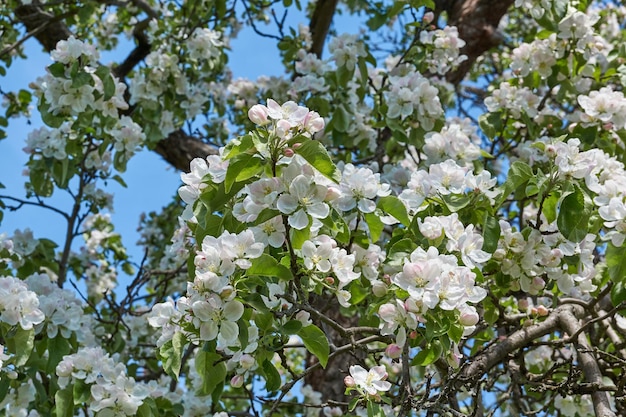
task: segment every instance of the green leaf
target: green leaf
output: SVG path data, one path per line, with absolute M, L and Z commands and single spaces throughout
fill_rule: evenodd
M 502 131 L 502 115 L 499 111 L 495 113 L 487 113 L 478 117 L 479 125 L 483 132 L 488 138 L 493 139 Z
M 557 217 L 557 210 L 558 202 L 560 198 L 560 194 L 554 191 L 550 195 L 545 198 L 543 202 L 543 208 L 542 213 L 545 215 L 548 222 L 551 223 L 555 221 Z
M 334 164 L 325 147 L 317 140 L 308 140 L 294 150 L 295 152 L 300 155 L 310 164 L 326 177 L 337 183 L 341 180 L 341 173 Z
M 115 82 L 111 74 L 109 66 L 100 65 L 97 69 L 95 73 L 101 80 L 103 84 L 103 88 L 104 94 L 103 100 L 107 101 L 115 95 L 116 85 L 115 87 Z
M 90 385 L 84 382 L 84 380 L 77 379 L 74 383 L 73 388 L 73 399 L 74 405 L 80 405 L 86 403 L 90 399 L 91 395 L 91 390 Z
M 297 334 L 302 339 L 305 346 L 308 351 L 317 357 L 322 367 L 325 368 L 327 364 L 330 351 L 328 340 L 324 332 L 314 325 L 309 325 L 302 328 Z
M 310 229 L 311 228 L 307 227 L 301 230 L 293 228 L 290 229 L 290 236 L 292 247 L 295 249 L 301 249 L 304 242 L 310 238 Z
M 508 173 L 507 179 L 503 186 L 504 190 L 497 203 L 496 208 L 498 208 L 510 194 L 534 176 L 532 169 L 529 165 L 521 161 L 516 161 L 512 163 Z
M 252 221 L 250 225 L 257 226 L 267 221 L 271 220 L 275 217 L 281 214 L 278 210 L 274 209 L 268 207 L 264 209 L 258 214 L 257 218 L 253 223 Z
M 367 213 L 363 215 L 370 230 L 370 234 L 372 242 L 377 242 L 379 239 L 385 226 L 380 219 L 379 216 L 374 213 Z
M 344 106 L 340 105 L 334 110 L 332 121 L 332 125 L 336 131 L 341 132 L 347 132 L 349 128 L 350 124 L 350 117 Z
M 64 64 L 60 62 L 57 62 L 47 67 L 49 71 L 54 77 L 61 78 L 65 78 L 65 69 L 66 69 Z
M 463 195 L 452 194 L 447 195 L 443 195 L 442 198 L 448 209 L 452 212 L 457 212 L 462 209 L 468 206 L 471 201 L 470 197 L 467 195 L 461 194 Z
M 195 368 L 198 374 L 201 376 L 202 384 L 198 391 L 198 395 L 202 396 L 211 395 L 220 383 L 224 382 L 227 373 L 225 364 L 221 355 L 217 353 L 199 349 L 195 358 Z
M 626 300 L 626 246 L 623 245 L 619 247 L 614 246 L 611 242 L 609 242 L 606 251 L 605 256 L 607 267 L 607 272 L 610 279 L 613 283 L 613 287 L 611 291 L 611 300 L 614 306 L 616 306 Z
M 501 229 L 497 218 L 486 213 L 485 214 L 483 224 L 483 234 L 484 242 L 482 248 L 483 251 L 493 254 L 497 248 L 499 238 L 501 233 Z
M 150 406 L 147 402 L 144 402 L 138 407 L 136 415 L 138 417 L 151 417 L 154 415 Z
M 82 71 L 75 75 L 77 76 L 72 77 L 72 88 L 79 88 L 86 85 L 91 84 L 93 83 L 93 79 L 91 74 Z
M 47 125 L 51 127 L 56 128 L 60 127 L 63 123 L 65 119 L 61 116 L 53 115 L 49 110 L 50 107 L 48 103 L 43 100 L 38 107 L 42 121 Z
M 72 417 L 74 414 L 74 407 L 73 396 L 72 392 L 71 387 L 69 387 L 61 390 L 58 390 L 55 394 L 55 411 L 56 417 Z
M 15 330 L 11 335 L 7 335 L 5 341 L 9 352 L 14 354 L 14 363 L 16 367 L 20 367 L 26 364 L 33 350 L 34 344 L 34 336 L 35 334 L 34 329 L 25 330 L 18 325 Z
M 254 148 L 253 140 L 251 135 L 247 134 L 235 139 L 231 139 L 225 147 L 223 154 L 223 159 L 231 159 Z
M 227 170 L 224 183 L 224 188 L 226 193 L 230 192 L 233 185 L 236 182 L 244 181 L 253 177 L 262 171 L 264 164 L 262 159 L 253 154 L 242 154 L 232 159 Z
M 618 282 L 612 287 L 611 292 L 611 302 L 612 302 L 614 306 L 616 306 L 620 304 L 625 301 L 626 301 L 626 286 L 624 282 Z
M 56 338 L 48 339 L 47 343 L 48 357 L 47 370 L 49 374 L 54 373 L 56 367 L 60 362 L 64 356 L 70 354 L 71 347 L 68 339 L 64 338 L 61 334 L 57 334 Z
M 386 196 L 382 197 L 378 200 L 377 207 L 382 210 L 394 217 L 401 222 L 404 226 L 408 227 L 411 221 L 410 220 L 405 206 L 397 197 L 393 196 Z
M 293 280 L 293 275 L 289 269 L 280 263 L 273 257 L 265 253 L 263 253 L 259 258 L 253 259 L 251 267 L 247 269 L 246 274 L 249 276 L 256 275 L 273 277 L 277 277 L 282 280 Z
M 302 328 L 302 324 L 303 323 L 298 320 L 291 320 L 287 322 L 282 326 L 283 332 L 290 335 L 297 334 Z
M 588 225 L 591 212 L 588 204 L 585 204 L 585 195 L 580 188 L 575 187 L 574 191 L 563 199 L 560 206 L 557 221 L 558 230 L 563 234 L 565 238 L 573 242 L 579 242 L 583 240 L 587 234 L 588 230 Z
M 266 382 L 266 386 L 265 388 L 268 392 L 272 392 L 276 391 L 280 388 L 282 381 L 279 373 L 272 363 L 267 359 L 262 362 L 262 368 L 265 378 Z
M 416 355 L 412 362 L 412 365 L 416 365 L 425 366 L 431 364 L 437 360 L 441 355 L 443 350 L 440 344 L 435 342 L 430 343 Z
M 180 332 L 176 332 L 171 340 L 162 345 L 159 351 L 159 358 L 162 362 L 164 371 L 173 378 L 178 379 L 180 371 L 183 352 L 184 347 L 187 341 L 185 336 Z

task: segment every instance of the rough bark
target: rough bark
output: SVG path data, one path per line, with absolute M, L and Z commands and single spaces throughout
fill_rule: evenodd
M 338 1 L 339 0 L 319 0 L 312 15 L 309 26 L 312 38 L 312 44 L 310 52 L 315 54 L 319 58 L 321 58 L 323 50 L 330 26 L 332 22 Z
M 190 161 L 196 158 L 205 158 L 207 155 L 216 154 L 217 150 L 213 146 L 209 145 L 197 138 L 187 135 L 183 130 L 178 130 L 173 132 L 166 138 L 160 141 L 153 150 L 160 155 L 169 163 L 178 170 L 186 172 L 189 170 Z

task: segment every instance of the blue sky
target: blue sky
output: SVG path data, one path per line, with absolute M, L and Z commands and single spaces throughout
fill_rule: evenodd
M 137 260 L 141 255 L 134 245 L 140 237 L 136 231 L 141 213 L 154 211 L 169 203 L 180 184 L 180 173 L 169 166 L 156 153 L 145 150 L 133 157 L 123 178 L 128 185 L 126 189 L 111 181 L 104 190 L 114 194 L 113 222 L 130 254 Z M 242 77 L 254 80 L 261 75 L 281 75 L 284 71 L 281 64 L 275 40 L 258 36 L 250 28 L 244 28 L 238 38 L 231 41 L 229 64 L 235 78 Z M 25 196 L 23 185 L 25 178 L 22 174 L 28 156 L 22 150 L 29 132 L 41 125 L 36 109 L 30 121 L 23 118 L 10 120 L 7 139 L 0 141 L 0 181 L 7 189 L 0 190 L 0 194 L 21 198 Z M 58 243 L 62 242 L 66 223 L 59 215 L 37 207 L 24 207 L 16 212 L 6 211 L 0 227 L 0 233 L 13 234 L 14 230 L 29 228 L 33 231 L 36 238 L 49 238 Z M 3 90 L 12 91 L 27 87 L 29 83 L 44 74 L 46 66 L 52 62 L 48 54 L 42 52 L 38 43 L 32 39 L 25 43 L 28 60 L 16 60 L 8 70 L 6 76 L 0 78 L 0 86 Z M 354 33 L 359 30 L 356 20 L 339 17 L 335 27 L 338 32 Z M 68 212 L 71 200 L 57 191 L 48 202 Z M 129 50 L 121 50 L 113 54 L 102 54 L 102 62 L 118 61 Z M 289 21 L 297 28 L 298 23 L 309 23 L 300 15 L 291 14 Z

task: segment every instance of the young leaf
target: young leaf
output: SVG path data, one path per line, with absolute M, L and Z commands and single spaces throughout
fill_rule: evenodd
M 199 349 L 196 355 L 195 362 L 195 366 L 197 373 L 201 376 L 202 384 L 199 390 L 198 395 L 205 396 L 211 394 L 221 382 L 223 382 L 227 374 L 226 367 L 221 355 L 216 353 Z
M 273 277 L 277 277 L 283 280 L 289 280 L 293 279 L 293 275 L 289 269 L 280 263 L 273 257 L 265 253 L 252 261 L 252 266 L 246 270 L 248 276 L 257 275 Z
M 497 248 L 499 239 L 501 232 L 500 225 L 497 218 L 486 213 L 485 214 L 483 224 L 483 235 L 484 241 L 483 245 L 482 250 L 488 253 L 494 253 Z
M 402 202 L 396 197 L 391 195 L 389 196 L 385 196 L 380 198 L 377 204 L 377 207 L 382 210 L 394 217 L 399 221 L 405 226 L 408 227 L 411 221 L 408 216 L 406 208 Z
M 370 234 L 372 242 L 377 242 L 384 229 L 384 225 L 378 216 L 374 213 L 367 213 L 363 215 L 370 230 Z
M 67 387 L 67 388 L 57 391 L 55 395 L 55 411 L 56 417 L 72 417 L 74 414 L 74 407 L 73 396 L 71 387 Z
M 262 369 L 265 376 L 266 384 L 265 388 L 268 392 L 272 392 L 276 391 L 280 388 L 281 384 L 281 379 L 280 375 L 274 366 L 270 361 L 266 359 L 262 364 Z
M 303 341 L 305 346 L 308 351 L 317 357 L 322 367 L 325 368 L 327 364 L 330 351 L 328 340 L 324 332 L 314 325 L 311 325 L 304 327 L 297 333 Z
M 317 140 L 308 140 L 299 147 L 295 149 L 295 152 L 300 155 L 315 168 L 326 177 L 337 183 L 341 180 L 341 173 L 332 161 L 325 147 Z
M 588 231 L 588 226 L 590 215 L 590 211 L 589 207 L 585 202 L 585 195 L 577 186 L 573 192 L 565 197 L 561 203 L 557 219 L 557 224 L 559 231 L 563 234 L 565 238 L 573 242 L 579 242 L 584 239 Z
M 180 332 L 176 332 L 171 340 L 162 345 L 159 351 L 159 358 L 162 362 L 164 371 L 173 378 L 178 379 L 180 371 L 183 351 L 186 341 L 185 336 Z

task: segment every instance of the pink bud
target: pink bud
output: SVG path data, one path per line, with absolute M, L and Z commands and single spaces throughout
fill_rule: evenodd
M 265 124 L 269 123 L 268 116 L 268 110 L 264 105 L 256 104 L 249 109 L 248 114 L 249 119 L 254 123 L 260 126 L 267 125 Z
M 355 387 L 356 385 L 356 383 L 353 377 L 348 375 L 344 379 L 344 383 L 346 386 L 347 387 Z
M 479 316 L 477 312 L 476 311 L 468 310 L 460 314 L 459 321 L 463 326 L 472 326 L 479 322 Z
M 391 278 L 389 274 L 384 274 L 382 278 L 384 282 L 388 285 L 391 285 Z
M 293 149 L 297 149 L 301 147 L 302 145 L 302 143 L 294 143 L 292 146 Z
M 409 333 L 409 338 L 412 339 L 416 339 L 418 335 L 417 331 L 415 330 L 414 330 Z
M 293 149 L 289 148 L 285 148 L 283 151 L 283 154 L 287 157 L 293 157 L 295 153 Z
M 428 24 L 432 22 L 434 19 L 434 13 L 432 12 L 428 12 L 424 14 L 423 19 L 422 19 L 424 23 Z
M 549 310 L 544 306 L 543 305 L 539 305 L 536 309 L 537 313 L 538 316 L 543 317 L 547 316 L 549 314 Z
M 325 282 L 330 285 L 333 285 L 335 281 L 333 277 L 329 276 L 325 278 Z
M 244 377 L 241 375 L 236 375 L 231 378 L 231 386 L 235 388 L 238 388 L 242 386 L 244 382 Z
M 389 357 L 393 359 L 396 359 L 400 357 L 402 353 L 402 348 L 396 344 L 390 344 L 385 350 L 385 354 Z
M 524 310 L 528 309 L 529 305 L 529 303 L 528 299 L 522 299 L 518 301 L 518 306 L 520 310 Z

